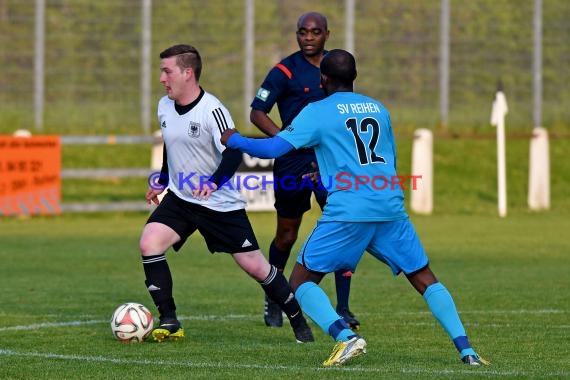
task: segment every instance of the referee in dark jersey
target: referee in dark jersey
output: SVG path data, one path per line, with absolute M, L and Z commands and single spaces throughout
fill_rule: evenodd
M 329 36 L 326 16 L 319 13 L 311 12 L 302 15 L 298 20 L 296 35 L 300 50 L 283 59 L 270 70 L 257 92 L 251 106 L 250 120 L 266 135 L 273 136 L 288 125 L 307 104 L 324 98 L 325 94 L 320 85 L 320 74 L 319 65 L 325 52 L 325 44 Z M 303 179 L 304 174 L 316 171 L 316 158 L 313 149 L 299 149 L 275 159 L 273 172 L 275 180 L 274 190 L 277 219 L 276 234 L 269 248 L 269 262 L 283 272 L 297 237 L 302 220 L 303 214 L 311 208 L 311 196 L 313 192 L 321 210 L 326 203 L 327 191 L 316 186 L 307 186 Z M 355 331 L 359 329 L 360 323 L 349 309 L 349 296 L 352 272 L 348 270 L 335 271 L 335 279 L 337 298 L 337 312 Z M 267 326 L 276 327 L 282 326 L 282 315 L 279 306 L 267 297 L 265 301 L 264 319 Z M 278 108 L 282 125 L 280 129 L 268 115 L 275 104 Z M 280 179 L 287 179 L 287 186 L 280 187 Z

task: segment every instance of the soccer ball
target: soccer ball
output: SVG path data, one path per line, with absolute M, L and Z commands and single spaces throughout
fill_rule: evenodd
M 149 335 L 153 328 L 153 318 L 151 313 L 144 305 L 133 302 L 127 302 L 116 308 L 112 315 L 110 323 L 112 332 L 116 339 L 122 342 L 143 342 Z

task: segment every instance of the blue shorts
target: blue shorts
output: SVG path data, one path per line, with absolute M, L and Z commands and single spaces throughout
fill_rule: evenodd
M 302 149 L 292 151 L 284 156 L 275 159 L 273 170 L 274 178 L 277 179 L 277 183 L 274 187 L 275 203 L 274 205 L 278 215 L 285 218 L 298 218 L 311 208 L 311 196 L 314 191 L 316 199 L 322 210 L 326 202 L 327 190 L 316 185 L 312 185 L 307 179 L 303 180 L 303 175 L 316 171 L 312 164 L 317 162 L 313 149 Z
M 331 273 L 341 269 L 355 271 L 356 267 L 365 251 L 367 251 L 376 258 L 389 266 L 395 276 L 401 273 L 410 274 L 424 268 L 428 263 L 428 258 L 410 220 L 407 218 L 402 220 L 383 222 L 349 222 L 319 221 L 316 226 L 306 240 L 297 258 L 297 262 L 314 272 Z

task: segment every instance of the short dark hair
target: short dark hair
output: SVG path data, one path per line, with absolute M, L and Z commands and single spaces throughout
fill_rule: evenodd
M 176 63 L 178 67 L 182 70 L 187 68 L 191 68 L 194 72 L 197 82 L 199 79 L 201 74 L 202 66 L 202 62 L 201 57 L 197 49 L 190 45 L 183 44 L 179 44 L 170 47 L 160 53 L 160 58 L 163 59 L 172 57 L 176 55 Z
M 351 85 L 357 76 L 356 65 L 355 60 L 353 55 L 347 51 L 340 49 L 332 49 L 323 58 L 320 65 L 321 73 L 325 75 L 335 83 L 342 85 Z

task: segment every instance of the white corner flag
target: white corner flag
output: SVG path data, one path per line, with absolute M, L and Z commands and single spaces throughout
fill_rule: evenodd
M 506 165 L 505 142 L 505 117 L 508 112 L 506 97 L 502 90 L 502 86 L 499 84 L 498 89 L 493 102 L 490 123 L 497 128 L 497 156 L 498 178 L 498 211 L 500 217 L 505 217 L 507 214 L 507 203 L 506 180 Z

